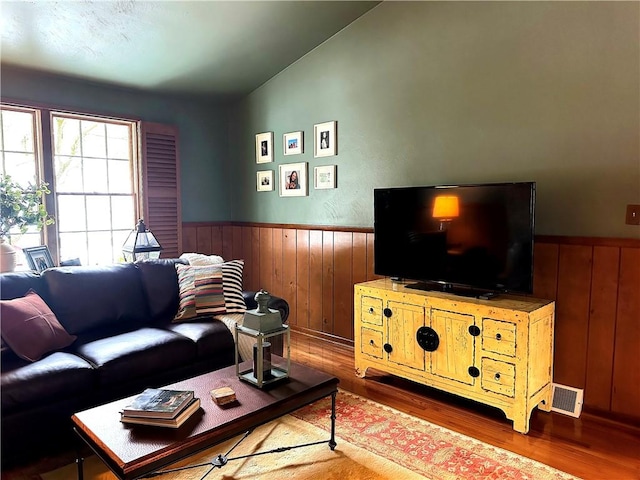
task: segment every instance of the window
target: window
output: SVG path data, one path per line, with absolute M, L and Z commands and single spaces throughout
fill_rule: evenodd
M 57 206 L 57 228 L 60 259 L 79 258 L 82 264 L 107 264 L 122 260 L 121 246 L 136 222 L 136 195 L 134 177 L 135 158 L 133 149 L 135 130 L 135 123 L 99 119 L 92 117 L 82 117 L 53 113 L 51 117 L 55 193 Z
M 52 193 L 46 197 L 47 209 L 56 222 L 41 233 L 35 227 L 23 235 L 11 231 L 10 242 L 19 247 L 48 244 L 55 261 L 78 258 L 83 265 L 106 264 L 122 261 L 122 245 L 139 218 L 143 218 L 163 247 L 162 257 L 180 256 L 182 243 L 177 141 L 177 130 L 171 126 L 4 104 L 1 108 L 0 143 L 2 150 L 2 173 L 25 185 L 46 180 Z
M 17 182 L 27 188 L 29 184 L 35 184 L 41 181 L 39 173 L 38 138 L 39 112 L 32 109 L 3 107 L 0 113 L 0 144 L 2 168 L 0 173 L 10 176 L 13 181 Z M 42 245 L 42 235 L 35 227 L 31 227 L 23 235 L 17 228 L 10 232 L 8 236 L 9 243 L 23 247 Z

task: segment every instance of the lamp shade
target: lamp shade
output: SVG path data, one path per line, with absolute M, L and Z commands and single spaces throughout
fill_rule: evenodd
M 433 213 L 433 217 L 442 221 L 448 221 L 459 216 L 459 204 L 458 197 L 453 195 L 440 195 L 435 198 Z
M 131 232 L 123 245 L 122 250 L 124 255 L 125 261 L 131 262 L 142 259 L 150 259 L 159 258 L 162 248 L 156 238 L 147 228 L 142 219 L 140 219 L 137 225 Z

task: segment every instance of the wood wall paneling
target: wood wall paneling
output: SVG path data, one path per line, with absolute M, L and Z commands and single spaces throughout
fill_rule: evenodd
M 611 405 L 610 386 L 612 381 L 615 328 L 615 322 L 611 320 L 616 318 L 620 249 L 615 247 L 594 247 L 593 254 L 592 282 L 590 300 L 590 312 L 586 372 L 585 396 L 584 402 L 598 409 L 609 410 Z
M 554 382 L 578 388 L 584 388 L 586 375 L 586 366 L 587 342 L 589 323 L 589 300 L 591 280 L 592 246 L 561 245 L 559 252 L 558 285 L 557 293 L 556 310 L 554 358 Z
M 555 300 L 557 295 L 557 283 L 559 251 L 559 245 L 555 244 L 541 243 L 535 243 L 534 250 L 534 266 L 533 293 L 535 297 Z
M 322 281 L 323 285 L 323 290 L 322 311 L 323 317 L 322 321 L 323 329 L 322 331 L 326 333 L 333 333 L 334 329 L 334 313 L 333 309 L 334 297 L 334 258 L 333 254 L 334 246 L 334 232 L 327 231 L 323 231 L 322 240 L 323 244 L 322 248 L 323 252 L 323 277 Z
M 353 340 L 353 311 L 354 297 L 352 271 L 353 249 L 353 234 L 349 232 L 334 232 L 334 290 L 333 294 L 334 304 L 334 323 L 333 334 L 343 338 Z
M 620 269 L 616 322 L 614 363 L 612 397 L 612 411 L 618 413 L 631 416 L 640 416 L 637 409 L 640 405 L 640 356 L 639 352 L 640 341 L 640 248 L 621 248 Z
M 593 412 L 640 420 L 640 364 L 637 351 L 640 344 L 640 241 L 632 239 L 601 239 L 570 237 L 536 237 L 534 257 L 534 296 L 556 300 L 554 363 L 554 382 L 585 389 L 584 408 Z M 263 288 L 287 300 L 290 306 L 289 322 L 295 330 L 353 345 L 353 284 L 378 278 L 374 272 L 374 236 L 372 232 L 355 229 L 282 225 L 212 224 L 185 224 L 182 232 L 184 251 L 224 254 L 225 259 L 245 258 L 244 286 L 247 291 Z
M 318 230 L 311 230 L 309 233 L 309 314 L 308 325 L 309 329 L 320 332 L 323 331 L 323 268 L 323 241 L 322 236 L 323 232 Z
M 290 325 L 297 325 L 297 309 L 296 278 L 297 270 L 296 265 L 297 261 L 296 246 L 296 229 L 283 229 L 283 252 L 282 250 L 283 265 L 282 269 L 283 273 L 283 297 L 288 301 L 290 308 Z
M 297 308 L 297 319 L 296 324 L 301 327 L 305 328 L 309 328 L 309 264 L 310 257 L 309 252 L 309 230 L 304 230 L 298 229 L 296 232 L 296 251 L 297 255 L 296 264 L 296 286 Z

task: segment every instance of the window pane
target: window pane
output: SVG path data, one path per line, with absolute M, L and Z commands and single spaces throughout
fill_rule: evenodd
M 87 121 L 81 121 L 82 139 L 82 155 L 85 157 L 89 157 L 106 158 L 106 129 L 104 123 L 100 123 Z
M 15 152 L 24 152 L 33 153 L 35 144 L 34 139 L 34 132 L 33 128 L 34 120 L 34 114 L 27 112 L 21 112 L 2 109 L 3 150 Z
M 86 227 L 85 197 L 81 195 L 58 195 L 58 217 L 57 221 L 59 232 L 71 232 L 84 231 Z
M 113 253 L 111 231 L 103 232 L 88 232 L 88 264 L 91 265 L 113 263 Z
M 129 161 L 115 160 L 109 160 L 108 166 L 109 170 L 109 186 L 111 193 L 132 193 L 131 176 L 132 178 L 130 165 L 131 166 Z
M 56 155 L 77 156 L 81 156 L 80 143 L 80 124 L 79 120 L 56 116 L 52 116 L 52 123 L 54 150 Z
M 71 193 L 76 192 L 80 193 L 84 192 L 82 170 L 82 159 L 78 157 L 56 156 L 54 160 L 55 166 L 56 185 L 58 193 Z
M 13 153 L 5 152 L 5 169 L 4 173 L 12 177 L 13 181 L 17 182 L 26 188 L 29 184 L 36 184 L 36 163 L 35 156 L 31 154 Z
M 62 233 L 59 235 L 60 243 L 60 256 L 61 260 L 73 259 L 74 258 L 79 258 L 82 265 L 88 265 L 88 261 L 87 242 L 86 233 L 83 232 L 79 233 Z
M 127 232 L 132 230 L 136 223 L 134 205 L 132 196 L 114 196 L 111 198 L 112 212 L 112 228 L 126 230 Z
M 84 175 L 84 191 L 87 193 L 91 192 L 100 193 L 108 193 L 109 191 L 107 180 L 107 163 L 106 159 L 102 159 L 84 158 L 84 167 L 83 171 Z
M 113 159 L 118 159 L 129 160 L 130 156 L 130 146 L 131 142 L 130 135 L 130 127 L 126 125 L 107 124 L 107 144 L 108 158 Z
M 87 218 L 87 230 L 91 231 L 94 230 L 111 230 L 111 219 L 110 202 L 108 196 L 89 196 L 86 198 Z

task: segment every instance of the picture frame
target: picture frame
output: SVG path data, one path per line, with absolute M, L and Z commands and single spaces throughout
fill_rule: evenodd
M 301 162 L 299 163 L 292 163 L 279 165 L 280 191 L 279 193 L 281 197 L 289 197 L 306 196 L 308 193 L 308 183 L 307 176 L 308 166 L 307 162 Z M 292 175 L 295 175 L 296 180 L 292 180 Z
M 268 170 L 266 171 L 258 171 L 257 174 L 256 184 L 256 188 L 258 192 L 272 191 L 274 190 L 274 170 Z
M 325 166 L 318 166 L 314 168 L 314 189 L 335 189 L 337 184 L 336 179 L 337 165 L 327 165 Z
M 314 157 L 317 158 L 337 155 L 337 121 L 331 121 L 314 125 Z
M 304 146 L 303 144 L 304 140 L 302 131 L 286 133 L 283 136 L 283 147 L 284 155 L 293 155 L 302 154 L 304 151 Z
M 257 164 L 273 162 L 274 157 L 273 152 L 273 132 L 264 132 L 262 133 L 256 134 L 255 139 L 256 161 Z
M 26 247 L 22 249 L 23 251 L 30 269 L 40 273 L 47 269 L 55 266 L 49 250 L 45 244 L 37 247 Z

